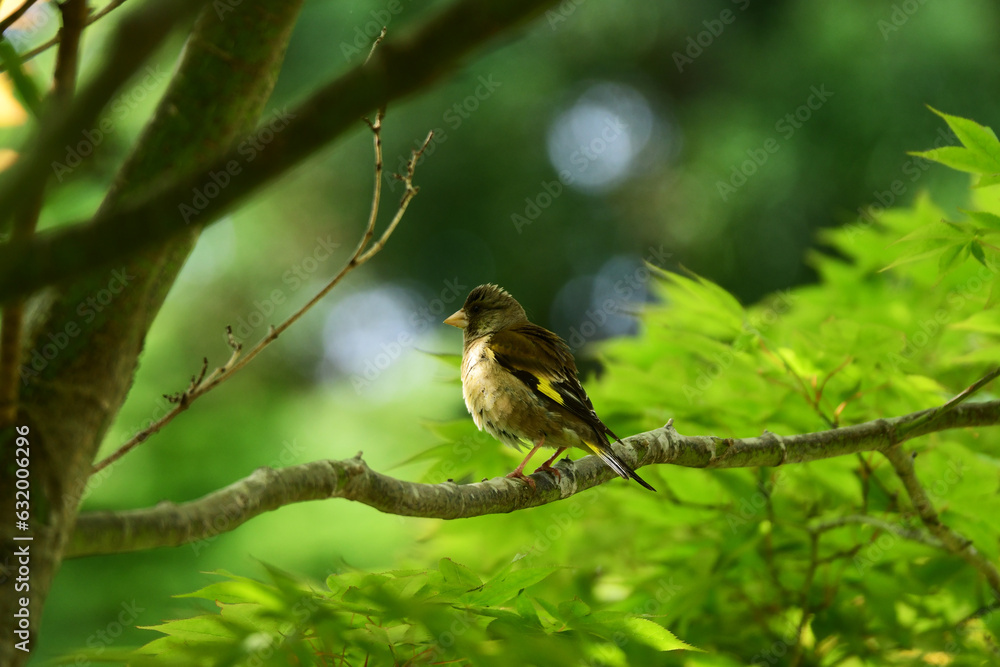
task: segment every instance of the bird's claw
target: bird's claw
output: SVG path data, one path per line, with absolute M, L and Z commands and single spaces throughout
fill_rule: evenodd
M 522 473 L 524 472 L 517 470 L 507 474 L 506 477 L 512 479 L 516 479 L 521 481 L 525 483 L 529 486 L 534 490 L 536 489 L 536 484 L 534 480 L 527 476 Z
M 554 475 L 557 480 L 561 480 L 561 472 L 550 464 L 544 464 L 535 470 L 535 473 L 542 472 L 550 473 Z

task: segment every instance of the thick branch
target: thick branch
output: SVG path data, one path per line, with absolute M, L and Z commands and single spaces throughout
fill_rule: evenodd
M 474 484 L 421 484 L 398 480 L 370 470 L 360 457 L 344 461 L 318 461 L 278 470 L 262 468 L 246 478 L 196 501 L 182 504 L 162 503 L 154 508 L 121 512 L 82 513 L 66 553 L 67 557 L 126 552 L 165 546 L 178 546 L 232 530 L 257 515 L 292 503 L 329 498 L 343 498 L 361 502 L 389 514 L 452 519 L 515 511 L 555 502 L 617 477 L 613 471 L 592 455 L 571 463 L 559 462 L 560 479 L 544 473 L 532 475 L 537 487 L 535 491 L 518 481 L 502 477 Z M 863 451 L 892 451 L 896 428 L 924 417 L 930 410 L 828 431 L 783 437 L 767 433 L 760 437 L 739 439 L 679 435 L 671 425 L 627 438 L 624 446 L 616 445 L 617 452 L 634 467 L 667 463 L 689 467 L 724 468 L 775 466 L 784 463 L 813 461 Z M 905 439 L 946 429 L 1000 424 L 1000 401 L 959 405 L 940 418 L 906 434 Z
M 269 181 L 282 174 L 355 125 L 358 119 L 372 110 L 424 87 L 456 64 L 461 57 L 496 34 L 536 14 L 554 0 L 463 0 L 444 10 L 412 36 L 385 40 L 370 61 L 326 86 L 291 113 L 288 126 L 276 135 L 260 159 L 246 163 L 235 148 L 202 171 L 181 176 L 175 181 L 152 184 L 145 195 L 120 208 L 103 212 L 88 223 L 80 223 L 37 236 L 29 242 L 0 247 L 0 302 L 92 269 L 104 266 L 197 225 L 208 224 Z M 225 172 L 227 163 L 234 160 L 243 167 L 239 177 L 201 208 L 194 207 L 192 193 L 210 182 L 210 173 Z

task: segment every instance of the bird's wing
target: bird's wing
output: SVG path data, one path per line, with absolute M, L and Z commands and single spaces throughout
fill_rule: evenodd
M 498 363 L 520 380 L 538 395 L 555 403 L 590 426 L 602 439 L 605 433 L 619 440 L 598 417 L 589 398 L 577 377 L 577 370 L 570 350 L 558 336 L 539 326 L 529 323 L 522 323 L 493 334 L 488 344 Z
M 594 443 L 584 439 L 584 444 L 620 476 L 633 479 L 649 490 L 656 490 L 614 453 L 607 439 L 608 435 L 620 442 L 620 438 L 610 430 L 597 415 L 588 396 L 577 378 L 577 370 L 570 350 L 558 336 L 539 326 L 529 323 L 522 323 L 497 332 L 489 340 L 488 345 L 496 361 L 539 396 L 559 406 L 588 425 L 596 436 Z

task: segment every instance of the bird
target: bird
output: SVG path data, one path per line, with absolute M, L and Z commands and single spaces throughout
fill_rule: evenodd
M 534 488 L 536 483 L 522 473 L 529 460 L 541 446 L 555 447 L 558 451 L 536 470 L 561 474 L 551 465 L 564 450 L 574 446 L 596 455 L 622 478 L 634 480 L 651 491 L 656 491 L 613 451 L 609 438 L 622 442 L 598 416 L 578 377 L 578 371 L 570 348 L 558 335 L 529 321 L 524 309 L 507 291 L 495 284 L 485 284 L 472 289 L 461 309 L 445 319 L 443 323 L 463 329 L 463 352 L 461 375 L 465 405 L 479 430 L 488 432 L 501 442 L 521 451 L 527 440 L 533 445 L 526 457 L 507 477 L 521 480 Z

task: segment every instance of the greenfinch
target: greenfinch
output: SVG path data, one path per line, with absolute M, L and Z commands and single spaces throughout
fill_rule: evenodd
M 492 283 L 473 288 L 461 309 L 447 318 L 444 323 L 463 329 L 464 344 L 461 374 L 465 404 L 478 428 L 486 431 L 505 444 L 521 449 L 527 441 L 534 444 L 526 457 L 508 477 L 520 479 L 534 487 L 534 482 L 522 472 L 530 459 L 541 446 L 555 447 L 557 451 L 536 470 L 560 474 L 551 465 L 564 450 L 574 446 L 595 454 L 621 477 L 634 480 L 647 489 L 656 491 L 614 453 L 608 437 L 621 441 L 600 419 L 579 380 L 575 362 L 569 347 L 559 336 L 529 321 L 523 308 L 507 291 Z

